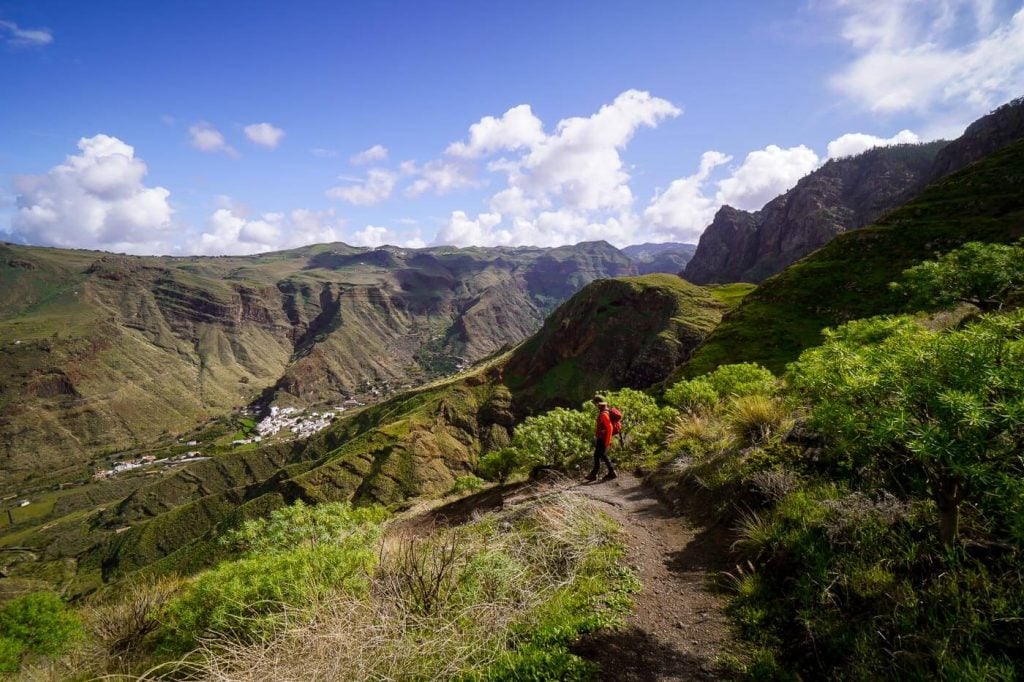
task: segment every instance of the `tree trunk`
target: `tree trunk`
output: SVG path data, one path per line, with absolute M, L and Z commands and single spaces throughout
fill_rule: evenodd
M 956 542 L 959 531 L 959 505 L 963 498 L 963 492 L 958 477 L 943 477 L 936 492 L 935 499 L 940 515 L 940 536 L 944 546 L 950 547 Z

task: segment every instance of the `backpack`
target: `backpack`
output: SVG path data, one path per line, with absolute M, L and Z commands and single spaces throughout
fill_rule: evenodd
M 622 435 L 622 423 L 623 413 L 618 407 L 609 407 L 609 417 L 612 428 L 612 435 Z

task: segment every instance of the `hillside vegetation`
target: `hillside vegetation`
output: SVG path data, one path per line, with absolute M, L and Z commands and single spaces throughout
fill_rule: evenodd
M 869 227 L 843 233 L 817 251 L 761 284 L 718 326 L 684 369 L 685 376 L 697 376 L 723 364 L 752 361 L 779 372 L 804 349 L 822 342 L 822 330 L 853 319 L 908 310 L 908 301 L 888 286 L 901 272 L 938 252 L 950 250 L 968 241 L 1010 242 L 1024 234 L 1024 193 L 1020 187 L 1024 171 L 1024 141 L 1018 141 L 931 185 L 917 197 Z
M 86 478 L 91 459 L 176 435 L 255 401 L 282 405 L 333 404 L 354 396 L 364 401 L 442 376 L 529 336 L 556 305 L 596 278 L 635 273 L 631 260 L 604 242 L 551 249 L 523 248 L 362 249 L 335 243 L 255 256 L 212 258 L 147 258 L 0 244 L 0 469 L 3 491 L 18 491 L 29 477 L 33 486 Z

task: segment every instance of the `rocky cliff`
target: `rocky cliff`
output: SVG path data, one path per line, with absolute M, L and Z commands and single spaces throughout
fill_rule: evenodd
M 799 181 L 793 189 L 768 203 L 762 210 L 752 213 L 725 206 L 717 214 L 700 239 L 696 252 L 681 274 L 695 283 L 760 282 L 822 246 L 837 234 L 869 224 L 916 195 L 927 185 L 978 160 L 1024 136 L 1024 97 L 1006 104 L 970 125 L 961 137 L 949 143 L 940 141 L 919 145 L 902 145 L 873 149 L 853 157 L 832 160 Z
M 723 206 L 702 235 L 695 253 L 682 273 L 685 278 L 696 283 L 759 282 L 820 247 L 837 234 L 868 224 L 890 209 L 904 202 L 923 187 L 936 154 L 944 142 L 921 145 L 902 145 L 873 149 L 856 156 L 831 160 L 799 181 L 794 188 L 770 202 L 761 211 L 749 212 Z

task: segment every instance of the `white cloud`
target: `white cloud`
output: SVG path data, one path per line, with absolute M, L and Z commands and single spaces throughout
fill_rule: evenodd
M 454 211 L 435 237 L 435 243 L 470 244 L 528 244 L 546 246 L 601 238 L 623 245 L 636 234 L 639 224 L 632 212 L 633 196 L 628 183 L 630 178 L 620 155 L 640 127 L 656 127 L 661 120 L 680 115 L 680 109 L 667 101 L 638 90 L 625 91 L 591 116 L 562 119 L 548 135 L 528 104 L 511 108 L 500 117 L 487 116 L 469 128 L 468 140 L 449 144 L 444 157 L 417 169 L 417 177 L 405 192 L 412 197 L 433 188 L 438 193 L 479 182 L 473 179 L 474 163 L 490 159 L 485 165 L 487 172 L 505 175 L 506 186 L 493 194 L 489 202 L 490 210 L 472 217 L 465 211 Z
M 776 145 L 769 145 L 762 150 L 750 152 L 739 167 L 732 172 L 731 176 L 719 182 L 717 200 L 719 204 L 726 204 L 745 210 L 758 210 L 767 202 L 793 187 L 798 180 L 816 168 L 819 163 L 817 154 L 804 145 L 784 149 Z
M 247 138 L 255 144 L 271 149 L 276 148 L 285 134 L 284 130 L 269 123 L 264 122 L 262 123 L 251 124 L 244 127 L 244 132 Z
M 469 142 L 454 142 L 447 148 L 446 153 L 452 156 L 467 158 L 476 158 L 501 150 L 513 150 L 525 147 L 532 147 L 545 139 L 542 122 L 532 112 L 530 105 L 524 104 L 509 109 L 501 118 L 486 116 L 469 128 Z
M 410 162 L 403 163 L 400 167 L 400 174 L 416 176 L 415 180 L 406 188 L 405 193 L 406 197 L 415 197 L 432 190 L 437 195 L 443 195 L 455 190 L 469 187 L 480 186 L 480 182 L 474 179 L 471 166 L 461 159 L 438 159 L 429 162 L 420 167 Z
M 349 238 L 349 243 L 355 246 L 374 247 L 378 247 L 394 241 L 391 231 L 384 227 L 370 225 L 366 225 L 363 230 L 353 233 Z
M 336 150 L 323 148 L 314 148 L 309 151 L 314 157 L 325 159 L 335 158 L 338 156 L 338 152 Z
M 370 163 L 382 161 L 388 159 L 389 150 L 381 144 L 377 144 L 350 157 L 349 161 L 353 165 L 364 165 Z
M 733 158 L 717 151 L 707 151 L 702 155 L 699 168 L 695 174 L 673 181 L 664 192 L 656 194 L 644 212 L 644 216 L 650 225 L 669 235 L 674 239 L 685 241 L 695 241 L 711 221 L 720 204 L 705 192 L 705 186 L 711 173 L 716 167 L 728 163 Z
M 857 155 L 872 148 L 897 144 L 916 143 L 920 142 L 919 136 L 907 128 L 888 138 L 884 138 L 862 133 L 847 133 L 828 143 L 827 158 L 839 158 Z
M 15 177 L 17 211 L 13 220 L 13 233 L 16 238 L 31 243 L 70 247 L 100 248 L 137 253 L 161 253 L 170 248 L 167 241 L 175 235 L 171 220 L 173 211 L 168 201 L 170 192 L 162 187 L 146 187 L 142 182 L 148 170 L 145 162 L 135 156 L 134 148 L 115 137 L 100 134 L 93 137 L 80 139 L 77 144 L 80 154 L 67 156 L 64 162 L 43 175 Z
M 316 212 L 304 209 L 297 209 L 286 213 L 278 212 L 265 213 L 254 219 L 249 219 L 241 207 L 232 204 L 215 210 L 209 219 L 206 228 L 189 246 L 190 253 L 209 255 L 244 255 L 298 247 L 309 244 L 339 241 L 343 238 L 344 221 L 336 216 L 332 210 Z
M 0 20 L 0 39 L 5 40 L 8 44 L 18 47 L 35 47 L 48 45 L 53 42 L 53 37 L 52 32 L 48 29 L 24 29 L 19 27 L 15 22 Z
M 375 168 L 369 170 L 364 182 L 350 185 L 334 187 L 327 190 L 326 195 L 330 198 L 342 200 L 355 205 L 365 206 L 376 204 L 390 196 L 396 181 L 396 174 L 385 169 Z
M 1001 21 L 994 3 L 975 0 L 945 0 L 940 2 L 853 0 L 836 1 L 832 4 L 842 16 L 841 36 L 858 52 L 856 58 L 832 78 L 831 83 L 835 89 L 870 111 L 881 112 L 913 111 L 929 117 L 958 116 L 964 123 L 1024 91 L 1024 8 Z
M 190 126 L 188 131 L 190 144 L 195 148 L 203 152 L 210 153 L 223 152 L 234 158 L 238 158 L 238 152 L 234 148 L 227 144 L 222 134 L 214 127 L 210 124 L 205 122 L 199 122 Z

